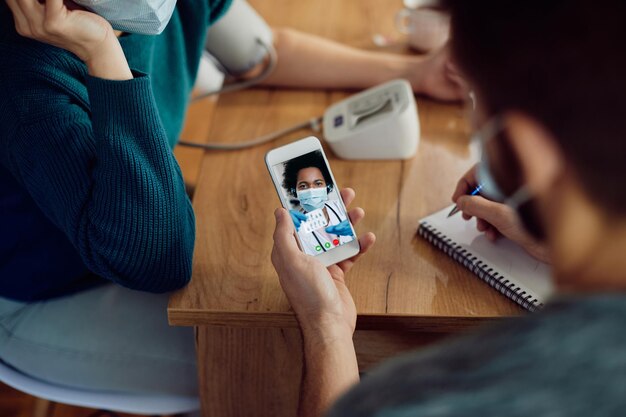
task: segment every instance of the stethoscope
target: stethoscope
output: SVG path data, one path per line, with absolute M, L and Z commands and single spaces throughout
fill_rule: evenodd
M 325 204 L 325 208 L 329 209 L 335 216 L 340 224 L 343 221 L 339 215 L 331 206 L 326 203 Z M 320 240 L 315 231 L 311 231 L 312 234 L 320 247 L 322 248 L 323 252 L 327 252 L 327 250 Z

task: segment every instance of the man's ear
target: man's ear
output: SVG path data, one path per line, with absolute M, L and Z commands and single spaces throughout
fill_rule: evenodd
M 503 120 L 507 130 L 507 134 L 512 150 L 516 153 L 524 179 L 524 183 L 532 194 L 539 195 L 549 191 L 565 168 L 563 154 L 552 134 L 541 124 L 535 119 L 521 112 L 511 112 L 504 115 Z

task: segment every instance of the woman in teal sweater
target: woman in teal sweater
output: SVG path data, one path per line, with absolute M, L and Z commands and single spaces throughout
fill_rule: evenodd
M 165 316 L 167 296 L 137 292 L 163 293 L 182 287 L 190 280 L 194 237 L 194 216 L 172 148 L 178 139 L 202 51 L 207 27 L 225 12 L 230 0 L 179 2 L 165 30 L 158 37 L 115 32 L 107 21 L 92 13 L 68 9 L 63 0 L 8 0 L 0 3 L 0 89 L 0 231 L 0 359 L 21 370 L 53 382 L 94 389 L 190 394 L 195 392 L 195 358 L 190 331 L 168 327 Z M 428 60 L 360 51 L 290 30 L 275 31 L 279 64 L 267 82 L 279 85 L 314 87 L 366 87 L 385 79 L 411 74 L 415 90 L 449 100 L 459 98 L 459 88 L 445 75 L 445 57 L 440 55 Z M 302 69 L 318 67 L 312 74 Z
M 0 274 L 0 359 L 21 370 L 57 383 L 94 389 L 189 394 L 196 391 L 192 332 L 168 327 L 165 315 L 167 296 L 144 294 L 126 288 L 161 294 L 184 286 L 190 278 L 194 238 L 194 216 L 172 148 L 180 133 L 187 100 L 194 80 L 207 26 L 223 13 L 228 2 L 180 2 L 167 27 L 159 36 L 115 33 L 108 22 L 93 13 L 67 10 L 62 0 L 39 4 L 37 0 L 0 2 L 0 53 L 3 58 L 0 74 L 0 188 L 2 240 Z M 111 281 L 121 285 L 98 285 Z

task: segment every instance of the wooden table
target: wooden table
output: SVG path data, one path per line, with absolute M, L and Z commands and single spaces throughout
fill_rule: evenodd
M 296 322 L 270 261 L 274 223 L 273 210 L 280 204 L 264 164 L 264 155 L 269 149 L 308 135 L 304 133 L 294 134 L 269 145 L 236 152 L 205 152 L 194 199 L 197 233 L 192 284 L 172 296 L 168 310 L 171 325 L 195 326 L 203 410 L 205 416 L 295 416 L 302 368 L 301 336 Z M 359 311 L 355 343 L 361 369 L 389 356 L 498 317 L 519 314 L 520 309 L 415 234 L 418 219 L 449 204 L 455 182 L 476 160 L 470 150 L 465 113 L 461 106 L 441 104 L 417 97 L 422 133 L 418 153 L 412 160 L 383 162 L 341 161 L 326 149 L 338 184 L 356 189 L 356 203 L 368 213 L 356 232 L 373 231 L 377 236 L 376 246 L 361 259 L 346 279 Z M 251 138 L 322 114 L 327 106 L 347 96 L 347 92 L 255 89 L 221 96 L 210 121 L 195 107 L 188 121 L 187 132 L 209 130 L 211 140 L 235 141 Z M 288 26 L 329 37 L 356 46 L 373 48 L 372 34 L 394 34 L 393 15 L 401 6 L 400 0 L 258 0 L 250 1 L 272 26 Z

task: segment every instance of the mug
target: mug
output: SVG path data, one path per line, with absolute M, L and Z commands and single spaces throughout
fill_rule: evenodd
M 450 21 L 449 16 L 445 13 L 434 8 L 423 7 L 417 8 L 405 8 L 399 11 L 396 15 L 395 23 L 398 30 L 402 33 L 408 35 L 408 42 L 411 47 L 421 52 L 428 52 L 440 48 L 445 44 L 449 37 Z

